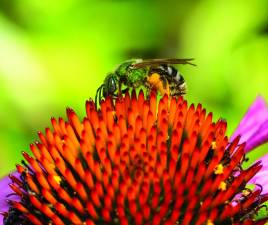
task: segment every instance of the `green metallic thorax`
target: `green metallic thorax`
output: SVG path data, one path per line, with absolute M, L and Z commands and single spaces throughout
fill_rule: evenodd
M 131 66 L 139 60 L 136 59 L 134 60 L 130 60 L 123 63 L 117 68 L 115 72 L 117 75 L 122 84 L 123 84 L 130 87 L 138 87 L 141 85 L 143 85 L 147 77 L 149 69 L 147 67 L 136 69 L 138 68 L 133 69 Z

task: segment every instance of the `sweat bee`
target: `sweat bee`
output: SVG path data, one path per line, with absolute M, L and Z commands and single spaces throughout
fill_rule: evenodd
M 113 98 L 117 98 L 123 93 L 124 93 L 130 88 L 135 88 L 144 87 L 150 90 L 154 90 L 159 91 L 161 95 L 168 94 L 166 95 L 177 96 L 185 94 L 186 88 L 185 80 L 179 71 L 172 65 L 177 64 L 189 64 L 194 66 L 196 65 L 190 62 L 194 59 L 191 58 L 187 59 L 134 59 L 126 61 L 119 65 L 115 71 L 110 73 L 106 76 L 104 81 L 102 85 L 97 89 L 95 99 L 95 104 L 100 103 L 101 99 L 109 96 Z

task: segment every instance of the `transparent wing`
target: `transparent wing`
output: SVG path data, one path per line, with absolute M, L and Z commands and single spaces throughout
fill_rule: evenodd
M 165 64 L 189 64 L 195 66 L 197 66 L 190 61 L 194 60 L 193 58 L 181 59 L 169 58 L 171 59 L 147 59 L 140 61 L 142 62 L 133 63 L 132 67 L 135 68 L 140 68 L 148 66 L 158 65 Z

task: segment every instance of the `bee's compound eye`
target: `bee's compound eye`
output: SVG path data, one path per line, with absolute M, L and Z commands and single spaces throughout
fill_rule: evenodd
M 112 76 L 108 81 L 108 90 L 109 94 L 113 94 L 116 90 L 116 82 L 114 78 Z

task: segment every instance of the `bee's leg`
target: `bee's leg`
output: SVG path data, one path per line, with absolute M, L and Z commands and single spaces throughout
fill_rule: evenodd
M 148 97 L 152 89 L 148 86 L 146 86 L 146 93 L 145 94 L 148 100 L 149 97 Z
M 186 91 L 187 87 L 185 82 L 179 85 L 180 95 L 182 95 L 186 94 Z
M 170 95 L 170 90 L 169 83 L 165 75 L 164 74 L 160 74 L 160 79 L 161 81 L 159 86 L 158 89 L 160 92 L 163 97 L 166 93 L 169 97 Z
M 103 90 L 104 86 L 102 85 L 99 92 L 99 105 L 100 105 L 103 94 Z
M 168 84 L 168 82 L 165 76 L 166 75 L 160 74 L 160 80 L 161 78 L 163 85 L 163 87 L 165 90 Z
M 98 96 L 99 98 L 100 87 L 99 87 L 96 92 L 95 99 L 95 107 L 97 110 L 97 104 L 99 101 Z
M 118 98 L 119 96 L 115 94 L 113 94 L 110 99 L 112 102 Z
M 148 82 L 146 78 L 146 81 L 144 82 L 145 86 L 144 84 L 145 88 L 145 94 L 146 98 L 147 98 L 149 94 L 151 89 L 151 86 Z
M 119 82 L 118 92 L 118 96 L 120 96 L 121 98 L 122 94 L 122 89 L 121 82 Z
M 149 95 L 151 90 L 152 90 L 152 86 L 148 83 L 146 83 L 145 88 L 145 96 L 148 98 Z
M 97 89 L 95 97 L 95 106 L 97 110 L 97 104 L 99 104 L 100 105 L 103 94 L 103 91 L 104 85 L 102 85 Z

